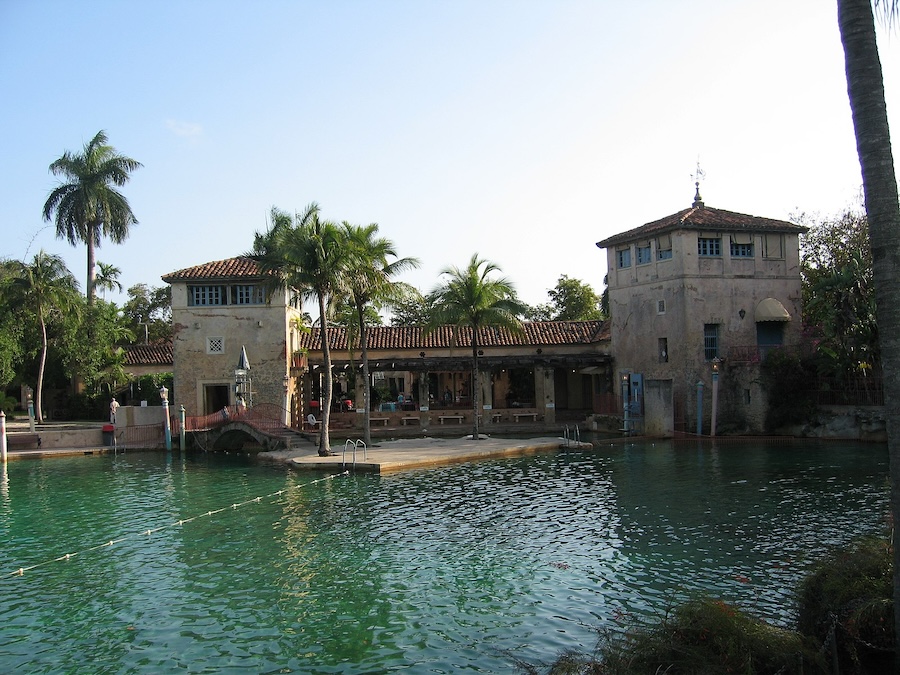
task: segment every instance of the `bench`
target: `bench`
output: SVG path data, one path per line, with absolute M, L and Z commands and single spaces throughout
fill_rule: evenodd
M 518 412 L 512 414 L 517 424 L 520 420 L 520 418 L 531 418 L 532 421 L 537 421 L 537 417 L 538 413 L 536 412 Z
M 456 420 L 458 424 L 462 424 L 464 417 L 463 415 L 439 415 L 439 421 L 442 426 L 446 420 Z
M 388 417 L 370 417 L 370 424 L 380 423 L 382 426 L 387 427 L 389 419 Z
M 7 448 L 32 446 L 40 449 L 42 442 L 40 435 L 36 433 L 14 433 L 12 434 L 7 434 Z
M 413 423 L 420 424 L 420 416 L 403 416 L 401 419 L 401 425 L 411 424 Z

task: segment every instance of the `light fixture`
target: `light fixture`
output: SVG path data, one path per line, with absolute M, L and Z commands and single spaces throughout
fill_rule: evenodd
M 744 319 L 746 315 L 746 311 L 744 309 L 740 309 L 738 313 L 739 313 L 739 317 L 743 320 Z

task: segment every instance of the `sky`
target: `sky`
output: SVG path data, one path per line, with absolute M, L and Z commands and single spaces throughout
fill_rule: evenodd
M 834 1 L 812 0 L 414 0 L 244 1 L 212 0 L 0 0 L 0 123 L 4 176 L 0 184 L 0 258 L 30 259 L 40 250 L 61 255 L 84 288 L 87 252 L 55 237 L 55 227 L 42 219 L 43 203 L 59 181 L 47 168 L 66 151 L 78 152 L 101 129 L 118 152 L 144 164 L 122 190 L 139 221 L 124 244 L 103 243 L 96 258 L 121 269 L 120 283 L 162 286 L 165 273 L 246 253 L 273 206 L 293 213 L 316 201 L 324 219 L 379 225 L 379 233 L 393 241 L 400 256 L 418 258 L 422 266 L 399 277 L 426 293 L 439 284 L 446 267 L 465 267 L 474 253 L 498 265 L 526 304 L 544 304 L 562 274 L 602 291 L 607 259 L 595 242 L 690 207 L 698 164 L 704 174 L 699 190 L 707 206 L 787 221 L 800 212 L 829 215 L 858 203 L 861 186 Z M 900 134 L 900 26 L 878 34 L 891 127 Z M 112 293 L 106 299 L 124 302 L 124 294 Z

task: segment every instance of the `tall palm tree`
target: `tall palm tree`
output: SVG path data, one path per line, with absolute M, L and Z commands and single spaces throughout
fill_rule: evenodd
M 332 397 L 332 366 L 328 330 L 328 308 L 335 297 L 345 291 L 345 273 L 350 261 L 344 230 L 336 223 L 320 220 L 318 204 L 312 203 L 301 213 L 296 214 L 291 224 L 282 223 L 272 237 L 264 237 L 258 250 L 260 265 L 264 270 L 274 272 L 280 287 L 296 290 L 301 299 L 315 299 L 320 311 L 319 327 L 325 370 L 323 386 L 323 400 L 318 452 L 322 457 L 331 454 L 329 430 L 330 408 Z
M 862 174 L 865 203 L 873 261 L 877 319 L 882 361 L 890 470 L 894 568 L 893 573 L 895 655 L 900 666 L 900 305 L 896 302 L 900 294 L 900 200 L 892 155 L 881 65 L 877 47 L 874 16 L 870 0 L 838 0 L 838 19 L 842 44 L 844 49 L 847 86 Z M 898 0 L 875 0 L 876 7 L 880 7 L 888 21 L 896 16 L 900 7 Z
M 435 303 L 433 316 L 426 332 L 431 332 L 441 325 L 454 325 L 454 341 L 460 328 L 467 327 L 471 328 L 472 368 L 473 440 L 479 440 L 478 418 L 480 395 L 478 356 L 479 346 L 478 333 L 481 328 L 487 326 L 503 327 L 517 334 L 523 331 L 519 317 L 527 311 L 527 307 L 518 301 L 512 283 L 506 278 L 489 278 L 493 273 L 501 270 L 492 262 L 480 259 L 476 253 L 472 257 L 467 267 L 463 269 L 452 267 L 442 270 L 441 275 L 449 275 L 447 281 L 432 292 Z
M 397 258 L 395 246 L 391 240 L 378 236 L 378 225 L 373 223 L 366 226 L 353 225 L 345 221 L 343 225 L 350 255 L 350 262 L 347 272 L 347 286 L 351 302 L 355 308 L 359 334 L 364 386 L 364 443 L 371 445 L 370 420 L 370 382 L 365 311 L 367 306 L 379 308 L 408 297 L 413 289 L 409 285 L 396 282 L 392 279 L 402 272 L 420 266 L 417 258 Z
M 121 292 L 123 287 L 119 279 L 121 273 L 121 269 L 111 264 L 106 264 L 97 260 L 97 265 L 100 271 L 95 277 L 94 286 L 95 290 L 98 289 L 105 295 L 105 291 L 112 291 L 116 290 Z
M 41 336 L 41 350 L 35 393 L 36 419 L 42 423 L 42 389 L 49 344 L 47 326 L 47 322 L 52 312 L 67 312 L 77 307 L 78 283 L 60 256 L 48 254 L 41 250 L 34 257 L 31 263 L 19 262 L 17 278 L 13 281 L 14 295 L 23 308 L 34 313 L 39 325 Z
M 143 166 L 135 160 L 117 153 L 109 143 L 105 132 L 100 130 L 80 154 L 67 151 L 49 166 L 50 172 L 67 180 L 51 192 L 44 205 L 43 216 L 48 222 L 55 219 L 57 237 L 67 239 L 72 246 L 83 241 L 87 247 L 87 282 L 86 291 L 88 304 L 92 304 L 95 296 L 95 249 L 100 246 L 103 236 L 116 243 L 121 243 L 128 237 L 130 226 L 138 223 L 127 200 L 115 187 L 121 187 L 129 181 L 131 172 Z

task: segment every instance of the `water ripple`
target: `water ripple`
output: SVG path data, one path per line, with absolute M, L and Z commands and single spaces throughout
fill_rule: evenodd
M 77 672 L 88 662 L 97 673 L 214 672 L 378 673 L 407 668 L 429 673 L 494 672 L 511 668 L 507 650 L 525 658 L 548 659 L 565 647 L 592 648 L 595 626 L 621 627 L 630 615 L 655 613 L 701 589 L 744 604 L 766 618 L 789 625 L 793 587 L 812 560 L 829 546 L 881 528 L 887 508 L 886 452 L 874 446 L 684 449 L 660 443 L 494 461 L 385 476 L 357 475 L 314 485 L 310 476 L 219 457 L 169 461 L 157 454 L 12 463 L 0 513 L 0 572 L 138 532 L 283 490 L 283 495 L 89 551 L 0 582 L 0 670 L 39 673 Z

